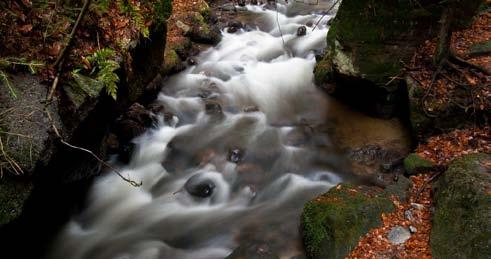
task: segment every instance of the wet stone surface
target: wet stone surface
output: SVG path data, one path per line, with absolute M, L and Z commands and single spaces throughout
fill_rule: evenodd
M 187 192 L 193 196 L 197 197 L 204 198 L 211 196 L 216 186 L 214 182 L 213 181 L 209 179 L 203 178 L 203 176 L 199 174 L 197 174 L 188 179 L 184 187 Z

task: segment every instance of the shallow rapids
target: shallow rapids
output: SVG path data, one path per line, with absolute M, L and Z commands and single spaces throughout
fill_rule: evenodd
M 294 3 L 287 5 L 278 5 L 279 14 L 262 6 L 247 6 L 248 12 L 261 17 L 268 25 L 249 31 L 243 30 L 233 34 L 223 32 L 223 39 L 217 46 L 202 53 L 196 58 L 198 64 L 168 79 L 157 101 L 175 116 L 170 120 L 164 121 L 163 113 L 158 126 L 134 140 L 136 148 L 130 163 L 124 166 L 115 164 L 124 176 L 144 184 L 140 187 L 133 187 L 113 173 L 106 172 L 96 181 L 89 194 L 88 207 L 68 223 L 53 246 L 50 258 L 95 259 L 120 258 L 178 258 L 201 259 L 224 258 L 234 252 L 253 250 L 259 254 L 270 254 L 285 258 L 303 255 L 299 231 L 300 214 L 305 202 L 343 180 L 338 174 L 343 168 L 342 160 L 337 154 L 329 136 L 315 129 L 326 123 L 327 100 L 313 84 L 314 52 L 325 48 L 328 16 L 312 31 L 321 14 L 303 14 L 309 7 Z M 309 25 L 306 36 L 297 36 L 297 28 Z

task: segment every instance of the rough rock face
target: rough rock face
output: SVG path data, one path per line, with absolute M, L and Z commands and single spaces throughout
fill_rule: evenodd
M 39 83 L 37 77 L 29 74 L 20 74 L 11 76 L 10 80 L 16 91 L 17 99 L 11 96 L 7 87 L 0 83 L 0 141 L 1 145 L 0 164 L 4 176 L 0 175 L 0 225 L 8 222 L 20 214 L 24 202 L 32 188 L 32 184 L 24 180 L 32 175 L 34 168 L 38 165 L 46 165 L 53 155 L 52 137 L 50 133 L 52 128 L 51 122 L 44 111 L 44 104 L 40 102 L 46 98 L 45 86 Z M 61 123 L 56 106 L 53 102 L 47 109 L 51 115 L 54 125 L 61 130 Z
M 42 125 L 44 131 L 37 136 L 43 145 L 39 150 L 44 150 L 41 155 L 52 154 L 45 162 L 41 157 L 40 162 L 34 163 L 32 179 L 11 179 L 10 185 L 15 185 L 23 180 L 28 181 L 24 185 L 29 187 L 25 194 L 15 189 L 19 196 L 25 197 L 29 196 L 24 203 L 22 212 L 19 216 L 15 215 L 2 222 L 7 224 L 0 226 L 0 242 L 17 254 L 19 258 L 32 258 L 42 255 L 46 245 L 69 216 L 83 204 L 86 192 L 91 183 L 94 176 L 101 172 L 101 164 L 89 154 L 63 145 L 53 134 L 49 132 L 50 125 L 44 117 L 35 121 Z M 120 79 L 118 86 L 118 103 L 106 95 L 104 89 L 100 87 L 96 81 L 85 78 L 80 78 L 71 84 L 57 86 L 61 93 L 54 101 L 60 108 L 59 112 L 53 111 L 52 116 L 58 114 L 61 120 L 59 129 L 68 143 L 90 150 L 99 157 L 105 159 L 108 147 L 103 144 L 109 136 L 109 128 L 114 119 L 134 102 L 138 100 L 153 100 L 158 92 L 158 87 L 149 83 L 158 75 L 162 62 L 165 45 L 166 28 L 164 24 L 159 27 L 153 29 L 149 39 L 141 40 L 138 45 L 129 48 L 128 58 L 119 66 L 123 68 L 117 71 Z M 38 89 L 42 94 L 31 95 L 30 105 L 44 101 L 47 87 L 43 86 Z M 23 199 L 19 203 L 12 205 L 19 213 Z M 11 194 L 7 193 L 5 198 L 11 201 Z M 21 249 L 21 244 L 30 249 Z M 79 84 L 76 91 L 70 91 Z
M 17 96 L 15 99 L 9 95 L 8 89 L 2 84 L 0 84 L 0 136 L 5 154 L 17 163 L 22 171 L 17 173 L 23 173 L 28 174 L 33 171 L 38 161 L 46 163 L 50 159 L 52 152 L 47 148 L 45 143 L 50 141 L 50 136 L 49 132 L 52 128 L 51 123 L 46 114 L 43 110 L 45 105 L 40 102 L 46 98 L 46 90 L 45 86 L 40 84 L 36 76 L 27 74 L 20 74 L 11 76 L 11 82 L 15 89 Z M 54 103 L 47 107 L 57 128 L 61 128 L 61 123 L 58 113 L 57 107 Z M 5 155 L 2 155 L 0 161 L 2 168 L 9 170 L 10 166 L 5 166 Z
M 396 92 L 399 86 L 399 80 L 390 80 L 399 74 L 404 62 L 409 60 L 418 46 L 427 39 L 434 35 L 438 28 L 438 22 L 441 10 L 438 6 L 430 1 L 420 1 L 421 5 L 417 5 L 412 1 L 408 0 L 396 1 L 387 1 L 355 0 L 351 1 L 342 1 L 337 14 L 331 25 L 327 38 L 328 47 L 326 56 L 317 66 L 315 70 L 315 80 L 318 85 L 333 84 L 337 85 L 333 95 L 354 103 L 364 102 L 368 105 L 375 103 L 382 104 L 382 107 L 371 107 L 372 112 L 383 116 L 392 115 L 396 98 Z M 355 93 L 363 98 L 353 98 Z
M 491 258 L 491 197 L 490 193 L 491 187 L 491 155 L 487 154 L 475 154 L 473 155 L 468 155 L 452 163 L 449 168 L 435 185 L 434 199 L 435 207 L 432 230 L 430 240 L 431 247 L 434 258 Z
M 178 73 L 186 68 L 185 61 L 190 57 L 199 53 L 199 51 L 211 45 L 217 44 L 221 39 L 221 33 L 216 23 L 216 19 L 212 14 L 211 10 L 205 0 L 197 0 L 191 10 L 183 11 L 183 10 L 173 13 L 169 20 L 169 33 L 167 39 L 168 43 L 165 50 L 165 54 L 163 72 L 167 74 Z
M 309 257 L 326 259 L 335 258 L 344 258 L 358 242 L 361 236 L 365 234 L 372 228 L 381 224 L 381 213 L 386 212 L 391 212 L 394 208 L 392 202 L 379 188 L 371 187 L 355 187 L 346 184 L 342 184 L 332 188 L 332 189 L 326 193 L 310 201 L 305 205 L 302 217 L 302 233 L 306 250 Z

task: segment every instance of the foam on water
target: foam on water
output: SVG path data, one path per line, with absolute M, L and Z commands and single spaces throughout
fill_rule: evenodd
M 91 190 L 86 210 L 72 219 L 63 230 L 54 244 L 50 258 L 193 258 L 224 258 L 239 246 L 254 244 L 266 244 L 271 252 L 283 257 L 302 253 L 298 231 L 300 214 L 303 204 L 314 196 L 326 191 L 342 179 L 334 173 L 335 165 L 322 163 L 320 155 L 330 148 L 328 136 L 312 133 L 308 125 L 322 124 L 326 110 L 325 99 L 313 84 L 314 50 L 324 49 L 327 25 L 321 24 L 314 32 L 308 27 L 306 36 L 296 37 L 297 28 L 310 22 L 315 24 L 321 15 L 311 14 L 288 17 L 283 14 L 288 10 L 286 5 L 279 5 L 280 13 L 257 6 L 247 6 L 248 10 L 263 16 L 273 24 L 278 20 L 281 30 L 277 27 L 268 32 L 257 30 L 232 34 L 223 32 L 223 39 L 217 46 L 204 52 L 197 58 L 198 64 L 168 79 L 158 99 L 175 117 L 171 123 L 161 120 L 160 125 L 134 140 L 137 146 L 130 163 L 119 168 L 121 174 L 144 185 L 136 188 L 123 181 L 114 173 L 106 172 L 97 180 Z M 206 181 L 210 184 L 211 195 L 200 197 L 191 195 L 184 185 L 194 176 L 195 181 Z M 224 112 L 223 116 L 208 115 L 205 111 L 207 101 L 220 104 Z M 230 151 L 237 150 L 240 162 L 230 160 Z M 244 108 L 255 106 L 255 112 L 243 112 Z

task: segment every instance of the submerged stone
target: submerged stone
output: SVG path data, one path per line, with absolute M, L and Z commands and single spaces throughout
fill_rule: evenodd
M 212 180 L 204 178 L 201 174 L 197 174 L 189 178 L 184 187 L 187 192 L 193 196 L 203 198 L 209 197 L 213 194 L 213 190 L 214 190 L 216 186 L 214 182 Z
M 229 161 L 235 163 L 239 163 L 242 159 L 243 155 L 243 151 L 239 149 L 233 149 L 229 151 L 228 158 Z
M 297 30 L 297 36 L 305 36 L 306 34 L 306 26 L 300 26 Z

